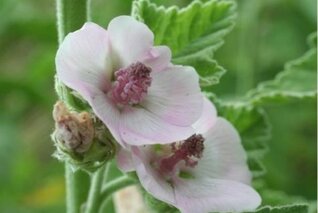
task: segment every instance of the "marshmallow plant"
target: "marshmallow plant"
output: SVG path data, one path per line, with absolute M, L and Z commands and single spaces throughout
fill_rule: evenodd
M 113 193 L 129 185 L 137 185 L 144 196 L 149 212 L 170 212 L 193 213 L 226 212 L 271 212 L 267 207 L 256 210 L 261 204 L 261 196 L 253 186 L 253 177 L 259 177 L 263 174 L 260 170 L 259 157 L 262 147 L 258 143 L 268 131 L 264 112 L 250 103 L 261 102 L 266 95 L 261 89 L 250 93 L 253 100 L 247 104 L 243 101 L 232 105 L 217 98 L 213 93 L 213 87 L 224 73 L 224 69 L 213 58 L 214 53 L 223 42 L 223 37 L 233 26 L 235 15 L 235 4 L 231 1 L 194 1 L 184 9 L 159 7 L 147 0 L 134 0 L 131 16 L 119 16 L 112 19 L 106 27 L 87 21 L 90 1 L 57 0 L 59 47 L 55 58 L 56 72 L 56 90 L 60 100 L 54 106 L 53 114 L 55 129 L 52 136 L 56 149 L 54 156 L 66 164 L 67 213 L 95 213 L 99 212 L 116 213 L 112 199 Z M 299 207 L 291 207 L 292 211 L 297 211 Z

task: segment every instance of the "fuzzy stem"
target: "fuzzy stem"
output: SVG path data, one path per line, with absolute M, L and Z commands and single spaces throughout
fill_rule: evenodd
M 88 178 L 87 174 L 81 171 L 74 172 L 69 164 L 65 163 L 65 168 L 66 188 L 66 197 L 67 213 L 79 213 L 80 211 L 81 204 L 85 201 L 87 192 L 87 186 Z
M 115 192 L 118 191 L 118 190 L 126 187 L 137 183 L 136 179 L 132 178 L 127 175 L 125 175 L 111 181 L 105 185 L 102 189 L 102 191 L 100 197 L 101 200 L 105 200 L 106 199 L 110 196 Z
M 115 213 L 116 211 L 113 201 L 113 197 L 111 196 L 110 196 L 104 200 L 103 201 L 99 209 L 99 212 L 97 213 L 106 213 L 104 212 L 111 213 Z
M 60 45 L 66 35 L 71 32 L 76 30 L 82 27 L 82 25 L 86 22 L 89 17 L 88 16 L 89 12 L 88 11 L 90 1 L 88 0 L 56 0 L 57 12 L 57 18 L 58 38 Z
M 88 5 L 90 1 L 86 0 L 56 0 L 56 13 L 57 19 L 58 41 L 60 46 L 65 36 L 69 33 L 78 29 L 86 22 L 87 18 L 88 10 L 87 12 Z M 86 184 L 88 181 L 87 174 L 81 171 L 73 172 L 70 166 L 66 162 L 65 164 L 66 191 L 66 197 L 67 213 L 79 213 L 81 205 L 86 199 L 82 197 L 86 195 L 87 188 Z M 55 82 L 57 85 L 58 81 Z
M 238 96 L 243 95 L 249 90 L 254 87 L 255 71 L 257 68 L 257 63 L 256 65 L 258 42 L 257 38 L 258 26 L 259 26 L 258 19 L 259 11 L 262 1 L 250 1 L 246 0 L 241 2 L 240 7 L 241 7 L 240 12 L 241 11 L 239 18 L 241 23 L 240 26 L 240 30 L 238 36 L 238 49 L 236 57 L 237 68 L 241 71 L 237 72 L 236 93 Z M 254 44 L 252 45 L 246 45 L 248 44 Z
M 112 196 L 109 196 L 109 197 L 103 200 L 101 200 L 101 203 L 99 209 L 99 213 L 107 212 L 111 213 L 115 212 L 114 206 L 113 204 L 113 200 Z M 103 179 L 103 183 L 107 183 L 109 180 L 111 166 L 111 162 L 108 162 L 105 167 L 104 175 Z
M 99 199 L 103 182 L 103 179 L 104 167 L 102 167 L 94 173 L 92 174 L 91 181 L 91 185 L 87 201 L 85 209 L 85 213 L 94 213 L 98 212 L 98 210 L 100 203 L 100 199 Z

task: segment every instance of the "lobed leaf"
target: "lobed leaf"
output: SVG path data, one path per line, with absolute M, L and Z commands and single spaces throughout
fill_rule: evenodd
M 312 98 L 316 97 L 317 93 L 317 81 L 316 83 L 317 75 L 317 47 L 316 49 L 317 34 L 312 34 L 309 42 L 311 46 L 311 49 L 305 53 L 302 57 L 290 62 L 285 65 L 285 70 L 281 72 L 276 76 L 274 80 L 269 81 L 261 83 L 257 88 L 253 90 L 248 93 L 247 97 L 254 105 L 258 105 L 268 103 L 282 102 L 301 99 L 308 98 Z
M 197 71 L 201 78 L 201 86 L 210 86 L 217 83 L 225 71 L 213 58 L 214 53 L 223 43 L 223 37 L 233 28 L 236 8 L 235 2 L 231 1 L 220 1 L 212 0 L 205 2 L 196 0 L 186 7 L 181 9 L 175 6 L 166 8 L 155 4 L 147 0 L 137 0 L 133 2 L 132 16 L 143 22 L 154 32 L 156 45 L 168 45 L 172 51 L 173 59 L 174 64 L 188 65 L 193 66 Z
M 308 213 L 309 210 L 308 205 L 304 204 L 294 204 L 296 205 L 280 206 L 276 207 L 266 206 L 259 209 L 253 212 L 246 212 L 249 213 Z

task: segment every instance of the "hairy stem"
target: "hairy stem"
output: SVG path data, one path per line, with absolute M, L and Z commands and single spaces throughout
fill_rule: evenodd
M 254 87 L 255 71 L 257 68 L 256 59 L 257 61 L 258 35 L 257 36 L 258 28 L 258 18 L 259 10 L 261 5 L 261 1 L 250 1 L 246 0 L 241 2 L 240 7 L 241 12 L 239 17 L 240 21 L 240 25 L 238 37 L 238 49 L 236 57 L 237 67 L 239 71 L 237 72 L 236 93 L 238 95 L 243 95 L 249 90 Z
M 90 12 L 88 11 L 90 2 L 89 0 L 56 0 L 57 12 L 57 19 L 58 37 L 59 43 L 61 43 L 66 35 L 70 32 L 74 31 L 82 27 L 83 24 L 88 20 Z
M 78 171 L 74 172 L 69 164 L 65 163 L 65 168 L 66 188 L 66 197 L 67 213 L 79 213 L 80 211 L 81 204 L 85 201 L 87 192 L 87 187 L 89 179 L 87 174 L 81 171 Z
M 106 199 L 115 192 L 118 191 L 118 190 L 126 187 L 137 183 L 136 179 L 132 178 L 127 175 L 125 175 L 111 181 L 105 185 L 104 186 L 102 189 L 101 196 L 99 197 L 103 200 Z
M 103 201 L 99 209 L 99 212 L 97 213 L 106 213 L 104 212 L 111 213 L 115 213 L 116 211 L 113 201 L 113 197 L 111 196 L 110 196 L 104 200 Z
M 89 193 L 85 209 L 85 213 L 94 213 L 98 212 L 98 210 L 100 203 L 100 199 L 99 199 L 102 187 L 103 181 L 103 179 L 104 167 L 101 168 L 96 171 L 96 172 L 92 174 L 91 180 L 91 184 Z
M 87 20 L 88 9 L 89 0 L 56 0 L 56 12 L 57 22 L 58 40 L 59 44 L 61 44 L 65 36 L 69 33 L 80 28 Z M 73 172 L 70 166 L 66 162 L 65 165 L 66 191 L 66 197 L 67 213 L 79 213 L 80 211 L 81 204 L 85 201 L 85 197 L 88 189 L 87 185 L 88 181 L 88 175 L 81 171 Z M 60 97 L 68 97 L 67 94 L 59 94 Z M 64 85 L 56 80 L 56 84 Z M 69 103 L 73 103 L 70 100 Z

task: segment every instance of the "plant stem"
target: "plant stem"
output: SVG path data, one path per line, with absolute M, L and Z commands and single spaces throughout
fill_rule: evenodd
M 98 210 L 100 203 L 100 199 L 99 199 L 102 187 L 103 181 L 103 179 L 104 167 L 103 167 L 99 169 L 94 173 L 92 175 L 91 180 L 91 184 L 89 193 L 85 209 L 85 213 L 94 213 L 98 212 Z
M 236 93 L 238 96 L 243 95 L 249 90 L 254 87 L 255 71 L 257 68 L 256 64 L 258 43 L 258 37 L 257 33 L 259 29 L 258 28 L 259 22 L 258 24 L 259 16 L 258 18 L 261 2 L 263 1 L 250 1 L 246 0 L 241 2 L 239 5 L 239 28 L 237 53 L 236 57 L 237 67 L 239 71 L 237 71 Z
M 113 201 L 113 197 L 111 196 L 110 196 L 104 200 L 103 201 L 99 209 L 99 213 L 106 213 L 104 212 L 111 213 L 115 213 L 116 211 Z
M 65 36 L 69 33 L 78 29 L 85 23 L 87 19 L 88 9 L 88 5 L 90 1 L 86 0 L 56 0 L 56 11 L 57 21 L 58 41 L 60 46 Z M 66 193 L 66 197 L 67 213 L 79 213 L 81 204 L 85 201 L 85 197 L 87 189 L 88 177 L 85 173 L 81 171 L 73 172 L 69 164 L 65 162 Z M 56 85 L 58 82 L 56 79 Z
M 66 35 L 70 32 L 74 31 L 82 27 L 83 24 L 87 21 L 89 12 L 88 11 L 90 1 L 88 0 L 56 0 L 57 12 L 57 18 L 58 38 L 60 45 Z
M 102 191 L 100 197 L 103 200 L 107 198 L 115 192 L 121 189 L 130 185 L 136 184 L 137 182 L 135 179 L 130 177 L 126 175 L 123 176 L 118 178 L 111 181 L 105 185 L 102 189 Z
M 107 162 L 107 164 L 105 166 L 104 175 L 103 179 L 103 183 L 105 183 L 109 180 L 109 176 L 111 164 L 111 162 Z
M 116 212 L 115 211 L 113 203 L 113 199 L 112 196 L 109 196 L 109 197 L 101 201 L 99 209 L 99 213 L 107 212 L 104 210 L 108 210 L 106 211 L 110 213 Z M 103 184 L 107 183 L 109 180 L 111 165 L 113 163 L 109 162 L 108 162 L 105 167 L 104 175 L 103 180 Z
M 113 202 L 111 197 L 114 192 L 118 191 L 118 190 L 137 183 L 136 179 L 132 178 L 127 175 L 125 175 L 111 181 L 105 185 L 102 189 L 100 196 L 101 205 L 99 207 L 99 212 L 102 212 L 103 209 L 107 207 L 112 209 L 109 210 L 114 210 Z
M 88 178 L 87 174 L 81 171 L 79 171 L 73 172 L 71 166 L 67 163 L 65 163 L 65 168 L 66 188 L 66 197 L 67 213 L 79 213 L 80 211 L 81 204 L 86 200 L 85 195 L 87 194 L 87 190 L 86 183 L 88 182 Z

